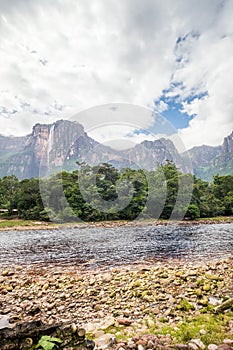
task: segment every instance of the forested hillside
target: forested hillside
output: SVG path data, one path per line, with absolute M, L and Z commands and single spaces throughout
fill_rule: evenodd
M 25 179 L 20 181 L 14 176 L 6 176 L 0 179 L 0 207 L 4 213 L 0 215 L 13 216 L 13 209 L 17 209 L 19 217 L 25 219 L 43 220 L 60 222 L 81 220 L 88 221 L 115 220 L 131 220 L 136 218 L 140 215 L 144 218 L 156 218 L 169 219 L 173 211 L 173 218 L 178 217 L 181 212 L 186 212 L 185 217 L 191 219 L 233 214 L 233 175 L 223 176 L 215 175 L 211 184 L 192 175 L 181 173 L 172 162 L 168 161 L 166 165 L 159 166 L 156 171 L 133 170 L 128 168 L 119 170 L 108 164 L 104 163 L 97 167 L 91 167 L 83 163 L 80 169 L 72 172 L 63 171 L 43 180 L 37 178 Z M 190 191 L 191 198 L 187 205 L 186 200 L 175 206 L 180 185 L 181 186 L 184 199 Z M 192 191 L 189 190 L 192 185 Z

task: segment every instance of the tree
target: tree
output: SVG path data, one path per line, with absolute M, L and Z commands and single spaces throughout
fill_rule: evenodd
M 41 213 L 44 209 L 43 204 L 40 193 L 39 183 L 39 179 L 35 178 L 31 178 L 33 179 L 26 179 L 21 181 L 20 184 L 20 189 L 18 195 L 18 199 L 17 206 L 19 217 L 23 218 L 24 219 L 40 219 L 41 217 Z M 45 216 L 43 212 L 43 219 L 47 218 Z
M 193 220 L 199 218 L 200 218 L 200 211 L 197 205 L 193 204 L 190 204 L 188 207 L 188 209 L 185 215 L 186 218 Z
M 13 214 L 13 210 L 17 207 L 18 196 L 19 188 L 19 182 L 16 176 L 14 175 L 9 175 L 11 176 L 6 176 L 1 179 L 0 180 L 0 207 L 8 210 L 8 215 L 12 215 Z

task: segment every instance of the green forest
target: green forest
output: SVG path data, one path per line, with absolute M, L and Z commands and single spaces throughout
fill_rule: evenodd
M 37 220 L 61 222 L 71 222 L 79 219 L 87 221 L 122 220 L 133 220 L 139 216 L 143 218 L 156 218 L 164 219 L 184 217 L 188 219 L 193 219 L 220 216 L 229 216 L 233 214 L 233 175 L 224 176 L 216 175 L 210 183 L 202 180 L 190 174 L 181 173 L 172 162 L 168 161 L 165 165 L 159 165 L 156 171 L 134 170 L 127 168 L 119 171 L 111 165 L 106 163 L 92 167 L 82 163 L 79 169 L 72 172 L 63 171 L 43 179 L 36 178 L 26 179 L 20 181 L 13 175 L 0 178 L 0 207 L 3 215 L 9 218 L 15 215 L 16 209 L 18 218 L 28 220 Z

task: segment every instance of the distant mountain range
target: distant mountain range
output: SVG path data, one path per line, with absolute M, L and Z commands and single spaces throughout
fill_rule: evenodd
M 52 124 L 36 124 L 33 128 L 32 133 L 23 137 L 4 136 L 0 134 L 0 177 L 15 174 L 19 179 L 42 176 L 64 170 L 72 171 L 78 168 L 77 162 L 81 163 L 83 162 L 93 165 L 105 162 L 110 163 L 118 168 L 130 167 L 135 169 L 140 168 L 151 170 L 155 170 L 158 164 L 164 164 L 167 160 L 171 160 L 176 164 L 178 168 L 184 172 L 190 172 L 187 151 L 180 155 L 171 140 L 163 138 L 153 141 L 144 141 L 130 149 L 119 151 L 106 146 L 99 143 L 87 135 L 82 125 L 76 122 L 65 120 L 60 120 Z M 233 174 L 233 132 L 224 139 L 222 146 L 212 147 L 203 145 L 189 150 L 189 157 L 192 159 L 194 174 L 202 179 L 211 180 L 213 175 L 217 173 L 224 175 L 229 174 Z

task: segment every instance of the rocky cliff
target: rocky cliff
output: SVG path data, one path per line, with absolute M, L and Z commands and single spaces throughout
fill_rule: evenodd
M 77 162 L 83 162 L 93 165 L 105 162 L 110 163 L 118 168 L 130 167 L 135 169 L 140 168 L 151 170 L 155 170 L 158 164 L 163 164 L 168 160 L 172 160 L 180 170 L 187 172 L 191 171 L 185 160 L 186 153 L 180 156 L 172 141 L 163 138 L 155 141 L 144 141 L 129 150 L 119 151 L 103 145 L 94 140 L 87 135 L 82 125 L 76 122 L 65 120 L 60 120 L 52 124 L 37 124 L 34 126 L 31 134 L 24 137 L 7 137 L 0 135 L 0 177 L 13 174 L 20 179 L 34 177 L 43 176 L 63 170 L 71 171 L 78 168 Z M 218 147 L 202 146 L 191 149 L 189 153 L 193 163 L 194 172 L 197 176 L 208 180 L 218 172 L 221 174 L 232 173 L 233 165 L 233 132 L 229 136 L 224 139 L 223 145 Z
M 19 179 L 42 176 L 54 171 L 61 166 L 68 153 L 71 146 L 78 138 L 82 134 L 86 135 L 82 126 L 78 123 L 61 120 L 53 124 L 36 124 L 33 128 L 32 133 L 24 138 L 20 138 L 19 147 L 12 148 L 12 152 L 8 152 L 9 144 L 17 144 L 17 138 L 1 136 L 1 141 L 0 146 L 2 146 L 0 153 L 0 176 L 15 174 Z
M 195 147 L 189 150 L 189 155 L 191 159 L 193 164 L 194 174 L 199 177 L 205 180 L 211 181 L 214 175 L 218 173 L 221 175 L 225 175 L 229 174 L 233 175 L 233 131 L 229 136 L 225 137 L 222 146 L 213 147 L 204 145 L 203 146 Z

